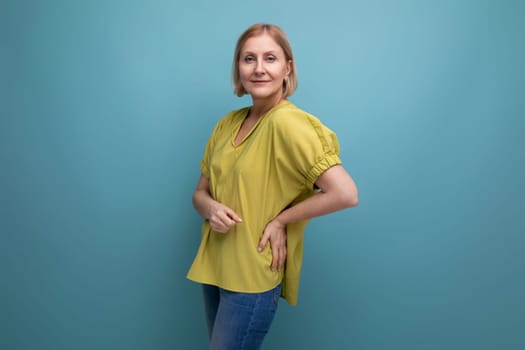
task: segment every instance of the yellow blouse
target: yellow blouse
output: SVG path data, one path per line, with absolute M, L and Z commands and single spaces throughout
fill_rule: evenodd
M 261 117 L 242 141 L 236 146 L 234 140 L 250 108 L 245 108 L 231 112 L 218 122 L 207 144 L 201 164 L 201 173 L 209 179 L 211 197 L 231 208 L 242 218 L 243 222 L 236 225 L 226 234 L 214 232 L 206 219 L 202 226 L 202 241 L 187 277 L 196 282 L 214 285 L 236 292 L 257 293 L 269 290 L 283 282 L 282 296 L 291 306 L 297 303 L 300 273 L 303 255 L 303 234 L 308 221 L 287 224 L 287 258 L 284 271 L 271 271 L 272 254 L 270 244 L 260 253 L 256 250 L 266 224 L 283 210 L 315 193 L 315 182 L 319 175 L 331 166 L 342 163 L 339 157 L 339 146 L 336 135 L 316 118 L 288 101 L 283 101 Z

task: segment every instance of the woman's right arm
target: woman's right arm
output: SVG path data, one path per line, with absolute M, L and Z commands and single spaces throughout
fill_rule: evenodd
M 232 209 L 213 199 L 210 194 L 209 187 L 209 180 L 206 176 L 201 175 L 192 198 L 193 206 L 202 217 L 208 220 L 213 231 L 216 231 L 222 233 L 227 233 L 235 224 L 242 222 L 242 220 L 237 213 L 235 213 Z

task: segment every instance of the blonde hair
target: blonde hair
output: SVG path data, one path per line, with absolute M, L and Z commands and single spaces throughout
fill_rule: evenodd
M 283 80 L 283 97 L 291 96 L 297 88 L 297 78 L 296 69 L 291 46 L 283 30 L 279 27 L 272 24 L 259 23 L 251 26 L 239 37 L 235 48 L 232 68 L 232 72 L 234 93 L 239 97 L 245 95 L 246 91 L 241 83 L 239 71 L 239 62 L 242 48 L 248 39 L 252 37 L 264 34 L 269 34 L 282 49 L 285 55 L 285 59 L 290 63 L 291 69 L 289 75 Z

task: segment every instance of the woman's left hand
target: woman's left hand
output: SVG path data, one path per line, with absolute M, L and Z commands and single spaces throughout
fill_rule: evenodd
M 282 224 L 277 220 L 275 219 L 270 222 L 266 226 L 262 237 L 259 243 L 258 250 L 261 253 L 269 241 L 272 252 L 272 258 L 271 271 L 278 271 L 282 269 L 286 260 L 287 254 L 286 243 L 287 239 L 286 234 L 286 225 Z

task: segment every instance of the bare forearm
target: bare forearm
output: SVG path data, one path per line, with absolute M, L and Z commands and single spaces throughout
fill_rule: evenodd
M 213 205 L 217 203 L 210 195 L 206 190 L 196 190 L 193 195 L 192 199 L 193 205 L 196 210 L 203 218 L 208 219 L 210 218 L 211 209 Z
M 337 211 L 355 206 L 357 203 L 339 196 L 335 193 L 329 193 L 319 192 L 314 195 L 281 212 L 275 219 L 284 225 L 291 223 L 325 215 Z
M 203 217 L 208 220 L 212 229 L 217 232 L 226 233 L 236 224 L 242 222 L 242 220 L 232 209 L 213 199 L 210 194 L 209 189 L 209 182 L 207 178 L 203 176 L 201 176 L 198 183 L 192 198 L 193 205 L 199 214 Z
M 304 220 L 328 214 L 339 210 L 356 206 L 358 203 L 358 193 L 357 188 L 353 180 L 344 169 L 341 165 L 337 165 L 330 168 L 321 174 L 317 180 L 316 184 L 321 188 L 321 191 L 301 202 L 281 212 L 275 219 L 283 225 L 290 223 Z

